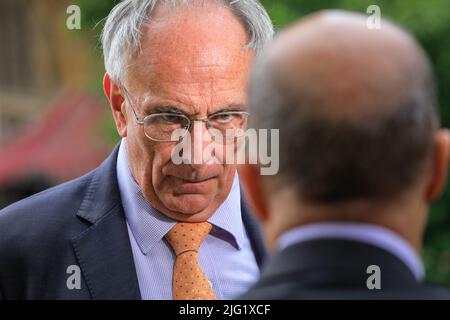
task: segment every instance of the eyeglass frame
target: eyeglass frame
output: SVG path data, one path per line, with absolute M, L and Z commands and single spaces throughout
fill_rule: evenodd
M 193 118 L 184 113 L 169 113 L 165 112 L 150 114 L 140 119 L 132 103 L 130 98 L 130 94 L 123 84 L 118 85 L 125 95 L 125 99 L 129 104 L 132 110 L 135 117 L 136 123 L 144 128 L 144 133 L 147 138 L 155 142 L 164 143 L 175 142 L 183 140 L 191 128 L 192 123 L 198 121 L 206 124 L 207 131 L 211 128 L 218 130 L 210 125 L 209 118 L 212 116 L 227 114 L 237 114 L 244 115 L 248 118 L 250 115 L 250 113 L 245 111 L 229 111 L 219 112 L 209 116 L 202 118 Z M 165 115 L 174 115 L 184 117 L 188 122 L 188 126 L 184 128 L 185 134 L 177 140 L 161 140 L 150 137 L 147 133 L 145 129 L 145 122 L 147 118 L 158 116 L 163 116 Z

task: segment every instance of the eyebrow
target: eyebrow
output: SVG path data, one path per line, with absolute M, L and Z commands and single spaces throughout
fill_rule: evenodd
M 243 104 L 238 103 L 234 103 L 227 106 L 217 108 L 217 110 L 210 114 L 215 114 L 223 112 L 229 112 L 236 111 L 240 112 L 243 111 L 247 111 L 247 106 Z
M 165 106 L 157 105 L 159 106 L 143 108 L 146 110 L 146 114 L 163 113 L 172 113 L 187 114 L 186 112 L 182 110 L 177 107 L 169 105 L 163 105 Z
M 143 107 L 145 115 L 149 115 L 157 113 L 171 113 L 182 114 L 190 117 L 198 115 L 198 112 L 194 113 L 189 113 L 188 111 L 181 108 L 175 103 L 165 102 L 159 103 L 154 103 Z M 247 111 L 247 106 L 243 104 L 237 103 L 233 103 L 223 107 L 218 107 L 211 113 L 208 115 L 212 115 L 225 112 L 231 112 L 236 111 L 240 112 L 243 111 Z
M 189 113 L 186 109 L 177 104 L 178 103 L 167 101 L 163 101 L 165 102 L 155 102 L 144 105 L 143 106 L 142 108 L 145 115 L 149 115 L 157 113 L 172 113 L 188 115 Z

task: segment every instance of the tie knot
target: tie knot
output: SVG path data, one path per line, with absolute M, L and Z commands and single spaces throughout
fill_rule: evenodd
M 201 245 L 204 239 L 209 233 L 212 227 L 210 223 L 206 222 L 198 223 L 189 223 L 179 222 L 167 233 L 165 237 L 173 249 L 176 255 L 177 256 L 184 252 L 189 251 L 193 251 L 198 252 Z

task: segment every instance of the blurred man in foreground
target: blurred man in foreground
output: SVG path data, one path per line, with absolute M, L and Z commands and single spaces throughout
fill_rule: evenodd
M 449 158 L 450 142 L 449 132 L 439 128 L 435 90 L 430 63 L 417 42 L 407 32 L 384 20 L 379 31 L 366 28 L 366 16 L 338 11 L 328 11 L 313 15 L 283 31 L 271 48 L 256 65 L 250 84 L 250 107 L 259 109 L 254 118 L 257 128 L 280 128 L 280 175 L 272 177 L 252 176 L 258 182 L 250 188 L 255 208 L 265 225 L 268 239 L 277 252 L 263 272 L 260 280 L 243 298 L 248 299 L 351 299 L 379 298 L 390 299 L 448 299 L 450 295 L 446 290 L 424 286 L 424 268 L 419 255 L 430 203 L 438 198 L 445 185 Z

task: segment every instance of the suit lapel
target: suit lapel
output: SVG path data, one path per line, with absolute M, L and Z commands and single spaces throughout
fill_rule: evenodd
M 140 292 L 127 227 L 126 220 L 120 197 L 116 174 L 116 165 L 118 148 L 117 146 L 111 156 L 95 171 L 77 215 L 89 223 L 89 227 L 83 232 L 71 240 L 81 269 L 93 299 L 140 299 Z
M 260 226 L 253 215 L 250 211 L 246 203 L 245 198 L 243 193 L 241 193 L 241 205 L 242 217 L 243 223 L 250 241 L 251 246 L 254 253 L 255 259 L 260 270 L 265 260 L 267 255 L 266 247 L 261 234 Z

